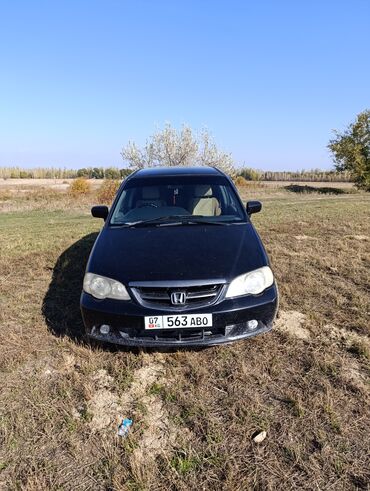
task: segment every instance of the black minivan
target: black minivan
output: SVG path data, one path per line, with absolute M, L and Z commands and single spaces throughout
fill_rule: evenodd
M 232 180 L 219 170 L 207 167 L 193 168 L 175 167 L 170 168 L 149 168 L 136 171 L 122 183 L 110 210 L 105 206 L 93 206 L 91 215 L 104 219 L 105 223 L 95 243 L 88 260 L 81 298 L 81 312 L 88 336 L 98 340 L 133 346 L 189 346 L 214 345 L 242 339 L 270 331 L 278 309 L 278 291 L 266 252 L 249 216 L 261 210 L 261 202 L 249 200 L 245 210 Z

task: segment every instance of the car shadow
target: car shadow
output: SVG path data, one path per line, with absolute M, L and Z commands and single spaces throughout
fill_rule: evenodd
M 47 292 L 43 300 L 42 311 L 49 330 L 54 335 L 60 337 L 67 336 L 76 341 L 84 341 L 84 329 L 80 309 L 80 298 L 84 274 L 88 258 L 92 247 L 97 237 L 98 233 L 90 233 L 73 244 L 60 255 L 53 269 L 53 275 Z
M 62 337 L 66 336 L 80 344 L 88 344 L 92 347 L 98 347 L 107 351 L 115 352 L 118 351 L 128 351 L 136 353 L 140 351 L 151 352 L 172 352 L 183 348 L 161 349 L 163 348 L 126 347 L 122 345 L 116 345 L 109 343 L 105 343 L 87 339 L 84 328 L 80 310 L 80 298 L 85 270 L 88 258 L 93 245 L 99 233 L 92 233 L 83 237 L 68 248 L 60 255 L 53 269 L 52 279 L 49 285 L 48 290 L 43 300 L 42 308 L 42 312 L 49 330 L 52 334 L 58 337 Z

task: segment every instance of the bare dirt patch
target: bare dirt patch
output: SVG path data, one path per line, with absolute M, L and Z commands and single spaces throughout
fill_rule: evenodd
M 151 362 L 149 361 L 147 365 L 145 365 L 141 368 L 135 371 L 133 375 L 133 381 L 128 391 L 122 395 L 121 400 L 122 406 L 128 410 L 129 410 L 135 400 L 142 398 L 145 394 L 147 389 L 164 374 L 164 364 L 157 362 Z
M 275 328 L 289 335 L 302 340 L 306 340 L 306 341 L 310 339 L 310 331 L 302 326 L 306 320 L 306 316 L 298 311 L 280 311 L 279 317 L 275 323 Z
M 362 346 L 366 353 L 370 353 L 370 338 L 365 335 L 361 335 L 357 333 L 341 327 L 339 327 L 333 324 L 326 324 L 323 329 L 327 338 L 332 342 L 345 345 L 348 348 L 359 347 L 360 350 Z
M 344 380 L 353 385 L 360 390 L 369 393 L 369 383 L 368 379 L 361 369 L 360 365 L 353 359 L 350 364 L 345 364 L 342 368 L 342 376 Z
M 122 411 L 120 404 L 118 395 L 114 392 L 113 387 L 114 380 L 104 369 L 100 369 L 92 375 L 90 382 L 89 390 L 91 394 L 87 405 L 89 413 L 92 415 L 90 423 L 90 427 L 93 432 L 101 431 L 109 427 L 118 426 L 120 415 Z
M 119 416 L 117 417 L 121 410 L 118 396 L 108 389 L 104 388 L 102 389 L 98 389 L 93 395 L 88 405 L 89 411 L 93 414 L 90 424 L 91 430 L 94 432 L 99 431 L 111 426 L 114 421 L 118 427 Z
M 88 411 L 91 415 L 90 427 L 93 432 L 111 432 L 116 434 L 118 426 L 121 420 L 126 417 L 132 418 L 134 422 L 131 431 L 138 435 L 136 446 L 131 456 L 130 461 L 133 471 L 140 481 L 146 482 L 147 478 L 146 467 L 154 463 L 157 456 L 168 449 L 169 441 L 173 442 L 176 432 L 170 422 L 163 402 L 159 395 L 150 391 L 154 384 L 161 385 L 164 381 L 165 367 L 159 356 L 154 360 L 149 357 L 145 358 L 144 365 L 132 373 L 132 381 L 128 388 L 120 396 L 115 389 L 116 384 L 114 378 L 107 373 L 105 369 L 100 369 L 91 376 L 89 389 L 91 393 L 88 402 Z
M 164 455 L 175 441 L 177 432 L 175 426 L 170 422 L 166 408 L 159 394 L 150 392 L 152 388 L 156 389 L 166 382 L 164 359 L 161 354 L 157 354 L 154 360 L 149 357 L 145 359 L 145 365 L 133 372 L 133 380 L 127 391 L 123 393 L 120 399 L 120 409 L 122 414 L 128 415 L 134 419 L 133 431 L 139 434 L 137 441 L 137 445 L 130 458 L 130 463 L 134 474 L 139 481 L 148 484 L 156 459 L 160 454 Z
M 177 429 L 170 421 L 166 409 L 162 400 L 157 395 L 147 395 L 142 398 L 141 403 L 145 406 L 144 415 L 141 424 L 144 429 L 138 441 L 138 445 L 135 449 L 130 460 L 133 471 L 138 480 L 149 485 L 150 477 L 153 473 L 156 458 L 160 455 L 165 456 L 168 451 L 173 445 L 176 439 L 177 433 Z

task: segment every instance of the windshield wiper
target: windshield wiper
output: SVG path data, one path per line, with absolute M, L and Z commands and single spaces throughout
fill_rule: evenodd
M 128 222 L 118 226 L 125 227 L 137 227 L 149 225 L 167 226 L 188 224 L 191 225 L 227 225 L 227 223 L 218 221 L 204 220 L 202 215 L 171 215 L 167 216 L 159 217 L 149 219 L 132 222 Z

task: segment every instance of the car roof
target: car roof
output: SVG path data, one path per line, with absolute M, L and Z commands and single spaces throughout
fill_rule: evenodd
M 158 167 L 141 169 L 136 172 L 132 175 L 132 178 L 152 177 L 163 176 L 187 176 L 200 175 L 204 176 L 211 175 L 223 175 L 218 169 L 211 167 L 204 166 L 200 167 L 179 167 Z

